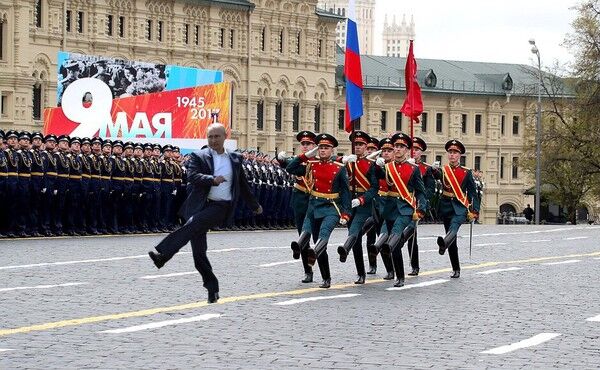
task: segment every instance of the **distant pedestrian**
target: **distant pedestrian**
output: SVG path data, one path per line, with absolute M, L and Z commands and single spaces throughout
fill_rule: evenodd
M 527 219 L 528 223 L 531 223 L 533 219 L 534 214 L 535 214 L 534 210 L 530 207 L 530 204 L 527 204 L 527 207 L 523 210 L 523 214 L 526 219 Z

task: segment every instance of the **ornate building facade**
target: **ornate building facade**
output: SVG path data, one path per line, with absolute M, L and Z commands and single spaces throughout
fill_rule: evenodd
M 413 16 L 412 15 L 408 24 L 405 15 L 403 15 L 402 20 L 399 24 L 396 21 L 396 16 L 394 15 L 391 23 L 388 23 L 388 18 L 386 14 L 384 22 L 384 26 L 382 35 L 383 47 L 383 54 L 387 56 L 401 57 L 405 57 L 408 55 L 409 43 L 410 40 L 415 40 L 415 25 Z
M 369 55 L 374 54 L 375 22 L 375 10 L 376 0 L 355 0 L 355 20 L 357 24 L 360 50 L 361 54 L 365 54 Z M 318 6 L 324 10 L 345 17 L 349 16 L 348 12 L 349 0 L 320 0 Z M 340 47 L 345 48 L 346 40 L 346 22 L 340 22 L 336 29 L 336 42 Z

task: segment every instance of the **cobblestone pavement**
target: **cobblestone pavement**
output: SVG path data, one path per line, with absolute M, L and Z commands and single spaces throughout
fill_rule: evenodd
M 381 280 L 383 265 L 379 259 L 379 276 L 369 276 L 365 286 L 354 285 L 355 274 L 352 256 L 344 265 L 337 260 L 336 248 L 345 238 L 344 229 L 335 230 L 329 248 L 333 279 L 331 290 L 318 289 L 318 272 L 314 284 L 301 284 L 302 265 L 292 259 L 288 243 L 298 235 L 294 231 L 222 232 L 208 234 L 209 256 L 221 284 L 221 300 L 215 305 L 206 304 L 206 292 L 195 269 L 188 245 L 161 270 L 155 269 L 146 252 L 161 239 L 161 235 L 10 240 L 0 240 L 0 368 L 223 368 L 445 368 L 598 368 L 600 352 L 600 226 L 503 226 L 475 225 L 472 256 L 469 260 L 468 224 L 462 228 L 459 243 L 462 271 L 460 280 L 450 279 L 449 257 L 438 255 L 435 237 L 443 231 L 440 225 L 419 226 L 421 275 L 407 280 L 406 290 L 387 290 L 393 283 Z

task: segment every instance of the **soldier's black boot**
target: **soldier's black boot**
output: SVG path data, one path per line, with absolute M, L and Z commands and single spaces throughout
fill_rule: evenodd
M 402 248 L 403 243 L 404 245 L 404 240 L 403 235 L 399 234 L 391 234 L 387 242 L 386 241 L 386 245 L 389 249 L 390 254 L 391 253 L 398 247 Z M 382 255 L 384 249 L 382 247 Z
M 382 248 L 383 248 L 387 241 L 389 236 L 387 233 L 382 233 L 376 241 L 374 245 L 374 246 L 376 253 L 377 254 L 382 252 Z
M 322 241 L 324 240 L 319 239 L 316 244 L 314 249 L 308 247 L 308 251 L 307 255 L 308 259 L 308 263 L 310 266 L 314 266 L 315 262 L 318 258 L 327 248 L 327 241 Z
M 305 277 L 302 281 L 302 283 L 312 283 L 313 281 L 313 272 L 307 272 L 306 274 L 305 272 Z
M 377 268 L 377 250 L 376 250 L 374 245 L 372 244 L 368 244 L 367 247 L 367 252 L 369 264 L 369 270 L 366 274 L 376 274 Z
M 153 251 L 149 251 L 148 253 L 153 262 L 158 269 L 162 268 L 167 261 L 170 259 L 166 257 L 166 256 L 158 252 Z
M 307 247 L 309 243 L 310 239 L 310 233 L 305 231 L 303 231 L 300 235 L 298 241 L 293 241 L 291 244 L 291 248 L 293 252 L 293 258 L 295 259 L 299 259 L 300 257 L 301 251 Z
M 350 235 L 347 239 L 344 245 L 337 248 L 339 249 L 337 249 L 339 256 L 340 262 L 344 263 L 347 259 L 347 257 L 350 251 L 353 247 L 356 242 L 358 236 L 354 235 Z
M 444 237 L 439 236 L 437 239 L 437 243 L 439 247 L 439 254 L 443 256 L 446 250 L 452 243 L 456 241 L 457 232 L 453 231 L 449 231 Z

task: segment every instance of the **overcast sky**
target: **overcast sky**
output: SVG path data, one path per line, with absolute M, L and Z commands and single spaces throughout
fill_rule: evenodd
M 539 49 L 543 65 L 550 66 L 557 60 L 562 63 L 572 62 L 571 52 L 561 45 L 567 33 L 571 32 L 571 23 L 575 16 L 575 11 L 570 8 L 579 2 L 575 0 L 502 0 L 498 1 L 480 0 L 435 0 L 377 0 L 376 11 L 376 34 L 381 36 L 385 13 L 390 23 L 395 13 L 397 22 L 402 21 L 402 15 L 406 13 L 407 23 L 414 15 L 416 32 L 414 47 L 416 59 L 421 58 L 532 64 L 533 60 L 528 39 L 534 38 Z M 381 38 L 376 36 L 374 48 L 376 54 L 382 55 Z

